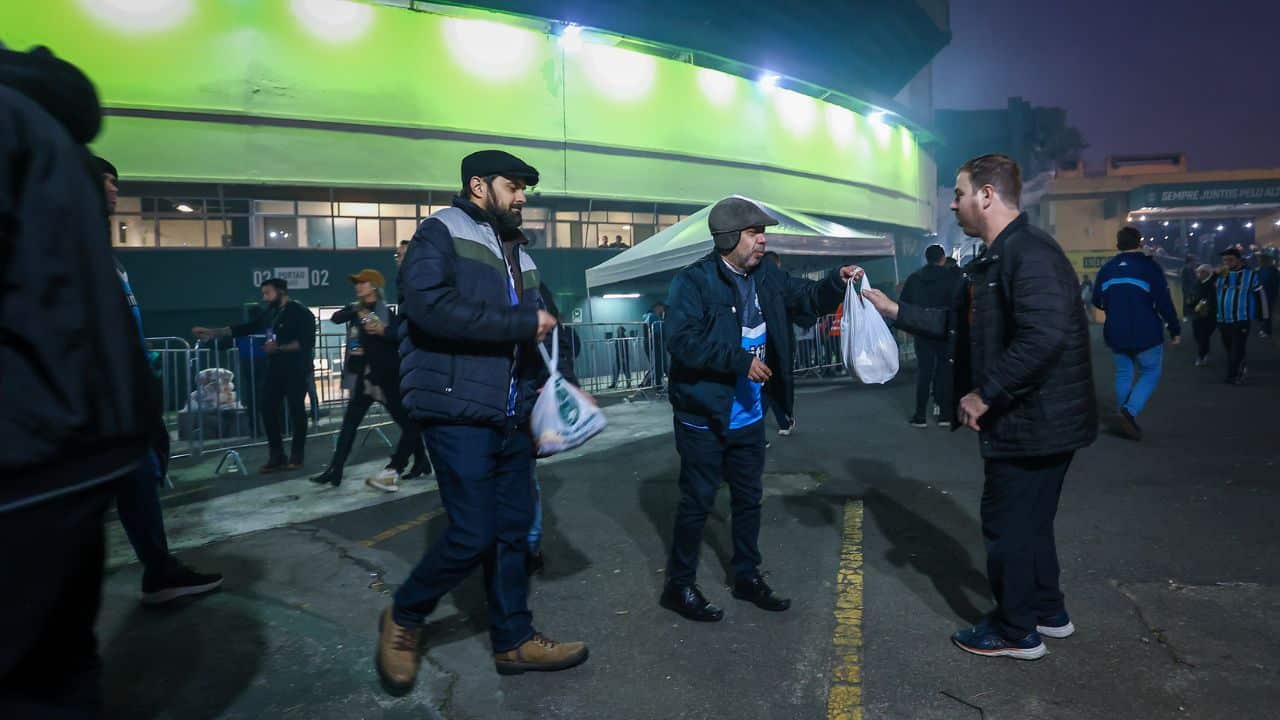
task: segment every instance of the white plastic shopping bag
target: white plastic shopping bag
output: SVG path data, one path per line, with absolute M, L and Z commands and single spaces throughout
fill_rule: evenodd
M 896 374 L 899 368 L 899 350 L 895 339 L 880 313 L 860 295 L 862 289 L 870 287 L 868 279 L 864 273 L 860 287 L 850 280 L 847 286 L 841 322 L 841 345 L 843 364 L 849 373 L 864 383 L 871 384 L 883 384 L 889 382 Z
M 531 419 L 531 425 L 538 457 L 546 457 L 581 446 L 604 429 L 607 423 L 605 414 L 579 390 L 561 376 L 558 369 L 559 349 L 557 327 L 553 332 L 551 340 L 552 351 L 549 355 L 542 343 L 538 343 L 538 348 L 548 369 L 550 376 L 534 406 Z

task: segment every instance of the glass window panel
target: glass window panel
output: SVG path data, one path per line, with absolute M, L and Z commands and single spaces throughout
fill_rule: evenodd
M 556 220 L 561 221 L 578 221 L 581 219 L 578 212 L 556 211 L 555 216 Z
M 631 246 L 632 226 L 619 224 L 602 224 L 598 226 L 599 241 L 596 247 L 612 249 L 623 249 Z
M 377 247 L 381 245 L 380 232 L 380 221 L 375 219 L 361 219 L 357 221 L 357 247 Z
M 333 224 L 335 239 L 335 247 L 338 249 L 354 249 L 357 245 L 357 228 L 355 219 L 347 218 L 335 218 Z
M 429 212 L 428 211 L 427 215 L 432 215 L 442 210 L 446 209 L 450 205 L 433 205 L 428 208 Z
M 298 208 L 297 211 L 299 215 L 327 216 L 331 215 L 331 204 L 327 202 L 309 201 L 299 201 L 297 204 Z
M 338 204 L 339 215 L 357 217 L 378 217 L 378 203 L 361 203 L 343 202 Z
M 397 244 L 396 229 L 396 220 L 392 219 L 383 219 L 379 221 L 380 243 L 382 247 L 393 247 Z
M 329 218 L 305 217 L 300 224 L 300 246 L 315 249 L 332 249 L 334 245 L 334 234 L 333 221 Z
M 141 198 L 137 197 L 117 197 L 116 213 L 125 214 L 135 214 L 141 212 Z
M 113 229 L 112 244 L 118 247 L 151 247 L 155 246 L 154 227 L 154 221 L 135 215 L 116 215 L 111 218 L 111 225 Z
M 205 223 L 203 219 L 196 220 L 169 219 L 165 218 L 158 222 L 158 243 L 160 247 L 205 247 Z
M 585 218 L 591 222 L 608 222 L 608 213 L 605 211 L 592 211 L 588 213 L 583 213 L 584 218 Z
M 398 246 L 399 242 L 403 240 L 411 240 L 417 229 L 418 225 L 417 220 L 409 220 L 399 219 L 395 221 L 396 245 Z
M 547 208 L 526 206 L 523 210 L 522 215 L 525 220 L 543 220 L 547 219 L 549 213 Z
M 278 248 L 288 248 L 305 247 L 299 235 L 297 218 L 291 217 L 265 217 L 260 219 L 263 224 L 262 229 L 265 247 Z
M 255 212 L 262 214 L 294 214 L 294 201 L 266 200 L 258 200 L 254 202 L 255 208 Z
M 380 215 L 383 217 L 391 217 L 412 218 L 416 217 L 416 207 L 412 204 L 400 204 L 382 203 L 380 206 Z
M 673 225 L 679 222 L 681 218 L 677 215 L 663 214 L 659 218 L 659 223 L 665 226 Z
M 651 224 L 637 224 L 632 227 L 632 245 L 637 244 L 656 234 L 656 227 Z
M 633 222 L 633 214 L 629 212 L 612 212 L 607 213 L 607 220 L 612 223 L 629 224 Z

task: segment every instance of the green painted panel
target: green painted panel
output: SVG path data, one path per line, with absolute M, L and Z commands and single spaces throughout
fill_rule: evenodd
M 788 91 L 766 92 L 749 80 L 609 45 L 589 43 L 576 52 L 564 52 L 551 35 L 495 21 L 454 17 L 340 0 L 45 0 L 39 3 L 0 3 L 2 39 L 14 48 L 45 44 L 89 73 L 107 106 L 170 114 L 164 117 L 110 117 L 97 145 L 131 179 L 253 182 L 450 189 L 458 186 L 457 160 L 478 146 L 505 143 L 543 171 L 542 193 L 701 203 L 737 191 L 810 212 L 929 227 L 933 166 L 908 129 L 877 125 L 861 115 Z

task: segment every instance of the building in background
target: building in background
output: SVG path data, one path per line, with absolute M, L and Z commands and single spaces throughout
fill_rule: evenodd
M 891 234 L 903 244 L 933 230 L 936 165 L 925 149 L 934 143 L 930 60 L 949 40 L 948 4 L 939 0 L 790 7 L 711 0 L 608 3 L 531 0 L 453 4 L 332 0 L 152 0 L 146 3 L 52 0 L 0 6 L 0 39 L 13 48 L 43 44 L 82 68 L 97 85 L 108 117 L 94 150 L 120 167 L 123 187 L 112 233 L 145 304 L 147 328 L 158 334 L 184 335 L 194 313 L 207 323 L 238 320 L 263 277 L 286 277 L 296 299 L 318 309 L 348 301 L 347 272 L 371 266 L 393 277 L 393 248 L 457 191 L 459 158 L 478 148 L 502 146 L 540 168 L 543 179 L 524 213 L 540 267 L 565 313 L 579 319 L 586 308 L 583 271 L 727 194 L 741 193 L 812 215 Z M 629 319 L 637 319 L 652 297 L 599 309 Z

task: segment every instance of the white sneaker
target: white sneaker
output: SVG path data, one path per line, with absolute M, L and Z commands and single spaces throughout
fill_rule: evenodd
M 796 421 L 793 417 L 790 424 L 788 428 L 779 428 L 778 433 L 779 436 L 784 436 L 784 437 L 792 435 L 795 431 L 796 427 Z
M 366 484 L 369 486 L 385 492 L 396 492 L 400 489 L 398 484 L 400 479 L 400 473 L 392 468 L 385 468 L 366 480 Z

